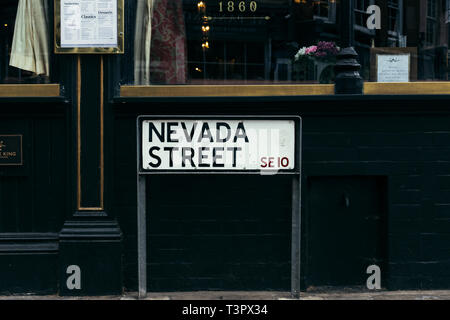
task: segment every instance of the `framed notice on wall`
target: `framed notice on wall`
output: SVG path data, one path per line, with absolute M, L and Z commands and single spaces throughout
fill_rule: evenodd
M 64 54 L 120 54 L 124 52 L 124 0 L 55 0 L 55 53 Z
M 402 82 L 417 81 L 417 48 L 413 47 L 400 48 L 394 47 L 384 48 L 371 48 L 371 60 L 370 81 L 383 82 Z
M 409 82 L 410 75 L 410 54 L 399 54 L 395 55 L 381 54 L 377 54 L 377 82 Z

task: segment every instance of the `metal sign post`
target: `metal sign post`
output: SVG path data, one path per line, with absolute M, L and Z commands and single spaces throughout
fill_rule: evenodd
M 249 174 L 270 175 L 279 174 L 292 176 L 292 220 L 291 261 L 291 293 L 294 298 L 298 298 L 300 293 L 300 259 L 301 215 L 300 211 L 301 199 L 301 142 L 302 122 L 299 116 L 174 116 L 138 116 L 137 121 L 137 160 L 138 248 L 138 266 L 139 298 L 145 298 L 147 291 L 147 274 L 146 219 L 147 213 L 146 192 L 147 176 L 157 174 L 231 174 L 238 175 Z
M 137 228 L 138 236 L 138 270 L 139 292 L 139 298 L 142 298 L 146 296 L 147 288 L 147 274 L 146 270 L 147 264 L 147 259 L 146 232 L 146 177 L 142 175 L 138 175 L 138 184 L 137 188 L 138 200 L 138 215 L 137 219 L 138 223 L 138 230 Z

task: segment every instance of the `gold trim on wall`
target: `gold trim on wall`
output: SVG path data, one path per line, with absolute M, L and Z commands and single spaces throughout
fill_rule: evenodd
M 224 85 L 220 86 L 206 85 L 129 85 L 121 86 L 120 93 L 120 97 L 238 97 L 293 96 L 326 95 L 334 95 L 334 84 L 312 84 L 310 85 Z M 450 94 L 450 82 L 446 81 L 432 81 L 428 82 L 383 83 L 379 82 L 364 82 L 364 95 L 437 95 Z
M 101 55 L 101 73 L 100 77 L 101 81 L 100 100 L 100 157 L 100 180 L 101 178 L 100 185 L 100 206 L 102 211 L 104 208 L 104 59 Z
M 79 55 L 77 57 L 77 209 L 81 211 L 81 121 L 80 117 L 81 113 L 81 59 Z
M 0 97 L 60 97 L 60 84 L 0 84 Z
M 369 95 L 433 95 L 437 95 L 450 94 L 450 82 L 441 82 L 434 81 L 430 82 L 406 82 L 402 83 L 374 82 L 364 82 L 364 94 Z
M 294 85 L 289 85 L 151 85 L 147 86 L 133 85 L 129 85 L 121 86 L 120 93 L 120 97 L 210 97 L 218 97 L 237 96 L 241 97 L 250 96 L 284 96 L 307 95 L 330 95 L 334 94 L 334 84 L 328 84 Z
M 61 47 L 61 0 L 54 0 L 54 50 L 55 54 L 123 54 L 125 45 L 125 36 L 124 32 L 125 28 L 124 17 L 124 0 L 117 0 L 117 27 L 118 25 L 117 36 L 118 38 L 117 47 L 86 47 L 64 48 Z
M 78 54 L 77 61 L 77 211 L 104 211 L 104 96 L 104 60 L 101 56 L 100 73 L 100 119 L 100 193 L 100 207 L 82 207 L 81 204 L 82 195 L 81 184 L 81 154 L 82 150 L 81 145 L 81 73 L 81 58 Z

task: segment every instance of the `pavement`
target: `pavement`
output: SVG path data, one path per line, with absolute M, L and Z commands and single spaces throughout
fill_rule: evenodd
M 405 300 L 450 300 L 450 290 L 405 291 L 387 291 L 383 290 L 375 291 L 363 291 L 357 292 L 345 290 L 328 290 L 324 292 L 321 289 L 316 292 L 302 292 L 299 299 L 293 299 L 289 292 L 259 291 L 241 291 L 237 292 L 229 291 L 211 291 L 189 292 L 156 292 L 148 293 L 144 300 L 306 300 Z M 119 296 L 104 296 L 72 297 L 62 297 L 55 295 L 42 296 L 34 295 L 22 295 L 0 296 L 0 300 L 138 300 L 138 294 L 135 292 L 129 292 Z

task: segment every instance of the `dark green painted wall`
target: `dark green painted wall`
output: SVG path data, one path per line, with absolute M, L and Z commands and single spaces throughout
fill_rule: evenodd
M 116 217 L 123 234 L 122 242 L 115 236 L 107 250 L 121 251 L 122 261 L 114 259 L 122 268 L 122 279 L 118 279 L 127 290 L 137 290 L 136 187 L 136 116 L 144 114 L 295 114 L 303 117 L 302 233 L 302 288 L 312 284 L 308 269 L 309 257 L 318 253 L 309 242 L 311 232 L 310 215 L 312 211 L 308 206 L 308 182 L 317 177 L 381 177 L 386 183 L 380 192 L 386 195 L 386 231 L 379 235 L 386 246 L 386 265 L 383 269 L 383 285 L 391 289 L 449 288 L 450 214 L 450 115 L 447 97 L 351 97 L 223 99 L 117 99 L 106 105 L 106 189 L 111 191 L 106 197 L 109 216 Z M 179 179 L 175 176 L 170 178 L 181 183 L 174 190 L 173 205 L 168 211 L 164 203 L 170 200 L 162 191 L 170 187 L 171 181 L 162 177 L 155 178 L 150 188 L 155 214 L 149 218 L 150 242 L 150 273 L 165 278 L 177 273 L 170 281 L 150 282 L 150 289 L 203 289 L 207 288 L 266 289 L 289 289 L 289 243 L 288 208 L 290 204 L 289 185 L 281 178 L 274 178 L 275 193 L 266 194 L 263 201 L 258 197 L 265 189 L 258 177 L 249 178 L 231 177 L 217 179 L 220 193 L 228 190 L 238 204 L 245 200 L 245 206 L 238 211 L 219 203 L 213 193 L 208 195 L 209 204 L 200 210 L 191 210 L 190 216 L 182 216 L 189 198 L 184 198 L 182 184 L 188 184 L 189 177 Z M 73 215 L 74 175 L 73 169 L 71 111 L 63 101 L 44 101 L 37 99 L 16 102 L 2 99 L 0 103 L 0 133 L 23 133 L 25 162 L 22 168 L 0 168 L 0 281 L 0 293 L 34 292 L 39 293 L 58 293 L 61 285 L 60 233 L 63 224 Z M 170 243 L 170 249 L 193 250 L 195 242 L 183 241 L 184 234 L 203 234 L 207 231 L 219 231 L 203 249 L 222 264 L 216 270 L 210 260 L 204 265 L 201 257 L 191 256 L 191 267 L 165 264 L 185 260 L 188 255 L 175 256 L 173 262 L 160 250 Z M 257 243 L 264 243 L 260 231 L 269 230 L 273 236 L 264 247 L 272 247 L 256 252 L 247 267 L 239 264 L 239 252 L 228 253 L 229 261 L 217 253 L 228 248 L 220 230 L 230 235 L 234 231 L 253 235 L 252 239 L 233 238 L 233 246 L 245 246 L 246 250 Z M 269 268 L 280 274 L 261 282 L 251 282 L 251 274 L 267 275 Z M 192 213 L 207 214 L 218 221 L 198 224 Z M 219 281 L 195 281 L 202 271 L 213 273 Z M 265 268 L 256 269 L 255 260 L 269 256 L 275 260 L 265 259 Z M 209 179 L 196 177 L 190 182 L 202 184 L 203 190 Z M 275 223 L 273 211 L 282 212 L 283 219 Z M 194 281 L 180 284 L 185 275 L 191 275 Z M 227 283 L 226 277 L 243 280 L 239 287 L 237 281 Z M 242 198 L 242 189 L 248 190 L 249 198 Z M 352 227 L 356 230 L 361 227 L 356 222 Z M 97 288 L 91 283 L 92 293 Z M 256 223 L 247 224 L 252 218 Z M 168 236 L 169 242 L 161 241 Z
M 147 239 L 148 247 L 148 291 L 231 290 L 277 290 L 290 291 L 291 249 L 291 179 L 287 176 L 223 176 L 207 175 L 185 176 L 149 176 L 148 195 Z
M 446 288 L 450 286 L 449 260 L 446 254 L 450 247 L 449 236 L 450 224 L 450 196 L 448 187 L 450 170 L 449 116 L 445 114 L 435 115 L 426 114 L 414 115 L 408 114 L 390 115 L 384 115 L 333 117 L 328 116 L 316 117 L 310 121 L 304 118 L 304 173 L 308 176 L 339 175 L 379 175 L 386 176 L 388 180 L 387 192 L 388 206 L 388 284 L 390 289 L 411 288 Z M 308 236 L 306 232 L 305 237 L 307 242 Z
M 140 114 L 295 114 L 303 117 L 302 232 L 303 287 L 311 284 L 308 274 L 308 255 L 321 254 L 311 251 L 308 241 L 310 226 L 308 222 L 308 179 L 319 176 L 379 176 L 386 180 L 386 189 L 379 191 L 386 195 L 387 210 L 386 229 L 379 236 L 386 246 L 386 264 L 383 268 L 383 286 L 392 289 L 448 288 L 450 284 L 449 261 L 446 255 L 449 249 L 449 206 L 450 144 L 447 139 L 450 133 L 450 114 L 445 110 L 448 104 L 447 97 L 354 97 L 335 98 L 229 99 L 138 99 L 131 103 L 115 105 L 115 146 L 114 173 L 114 211 L 124 232 L 124 284 L 129 289 L 136 289 L 137 280 L 136 257 L 136 181 L 133 175 L 136 148 L 134 140 L 135 117 Z M 355 221 L 352 227 L 356 230 L 361 227 Z M 248 182 L 249 189 L 254 188 L 256 183 Z M 279 201 L 277 205 L 282 206 L 286 203 Z M 128 131 L 129 135 L 119 133 Z
M 4 99 L 0 103 L 0 134 L 23 134 L 23 166 L 0 166 L 0 294 L 35 293 L 46 294 L 58 292 L 58 234 L 69 211 L 68 200 L 68 182 L 70 178 L 67 142 L 67 125 L 64 105 L 57 103 L 44 103 L 31 100 L 25 103 L 9 102 Z
M 0 117 L 0 134 L 23 134 L 24 165 L 16 167 L 0 167 L 0 233 L 23 232 L 58 232 L 64 219 L 65 203 L 66 167 L 67 163 L 64 116 L 60 116 L 12 118 Z

